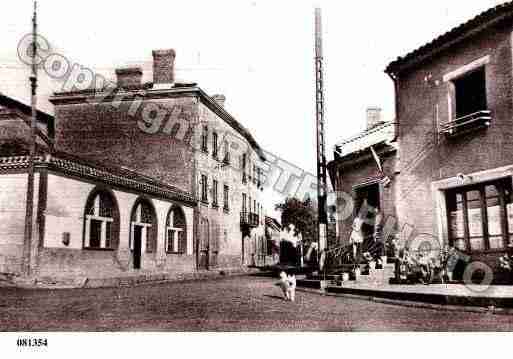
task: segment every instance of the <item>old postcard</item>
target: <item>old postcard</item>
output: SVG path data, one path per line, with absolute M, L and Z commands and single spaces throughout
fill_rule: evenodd
M 231 332 L 224 340 L 237 343 L 237 332 L 510 332 L 513 325 L 513 2 L 490 0 L 468 1 L 350 2 L 314 1 L 216 0 L 124 2 L 118 1 L 58 2 L 26 0 L 5 2 L 0 11 L 0 331 L 13 353 L 47 352 L 69 340 L 96 343 L 83 351 L 102 349 L 114 334 L 127 333 L 113 340 L 136 343 L 180 342 L 196 345 L 176 332 Z M 331 344 L 346 337 L 316 336 L 325 354 L 301 350 L 302 333 L 272 343 L 286 354 L 292 345 L 299 355 L 330 355 Z M 387 339 L 371 348 L 386 351 Z M 196 340 L 213 340 L 205 335 Z

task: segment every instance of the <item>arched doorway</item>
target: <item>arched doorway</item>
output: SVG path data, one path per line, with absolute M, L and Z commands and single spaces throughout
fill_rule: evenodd
M 155 253 L 156 249 L 157 235 L 157 222 L 155 210 L 151 202 L 147 199 L 142 198 L 137 200 L 133 207 L 131 217 L 130 240 L 130 248 L 132 252 L 132 261 L 134 269 L 140 269 L 142 263 L 141 259 L 143 253 Z

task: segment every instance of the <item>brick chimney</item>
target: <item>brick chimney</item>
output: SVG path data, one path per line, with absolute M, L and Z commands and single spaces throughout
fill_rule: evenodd
M 129 67 L 127 68 L 120 68 L 115 70 L 117 78 L 117 86 L 123 88 L 141 88 L 142 70 L 140 67 Z
M 153 80 L 154 88 L 170 88 L 174 83 L 174 63 L 176 54 L 173 49 L 164 49 L 160 50 L 152 50 L 153 60 Z
M 217 102 L 221 107 L 224 107 L 226 99 L 226 97 L 224 95 L 220 94 L 216 94 L 212 96 L 211 96 L 213 100 Z
M 368 107 L 366 110 L 366 122 L 367 120 L 366 129 L 370 129 L 374 127 L 383 122 L 381 118 L 381 108 L 377 107 Z

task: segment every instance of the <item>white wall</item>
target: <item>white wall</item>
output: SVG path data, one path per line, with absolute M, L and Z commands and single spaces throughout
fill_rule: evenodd
M 50 248 L 62 248 L 81 249 L 83 246 L 83 225 L 85 206 L 87 198 L 95 186 L 87 182 L 83 182 L 49 173 L 48 178 L 48 188 L 45 231 L 44 242 L 44 246 Z M 69 246 L 65 246 L 62 242 L 64 232 L 70 232 L 70 242 Z

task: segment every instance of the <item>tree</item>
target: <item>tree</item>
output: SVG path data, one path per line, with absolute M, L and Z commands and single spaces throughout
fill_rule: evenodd
M 286 198 L 284 202 L 280 203 L 275 206 L 276 210 L 281 211 L 281 222 L 283 227 L 288 227 L 289 223 L 295 225 L 295 234 L 301 233 L 305 244 L 317 241 L 317 209 L 309 198 L 303 201 L 296 198 Z

